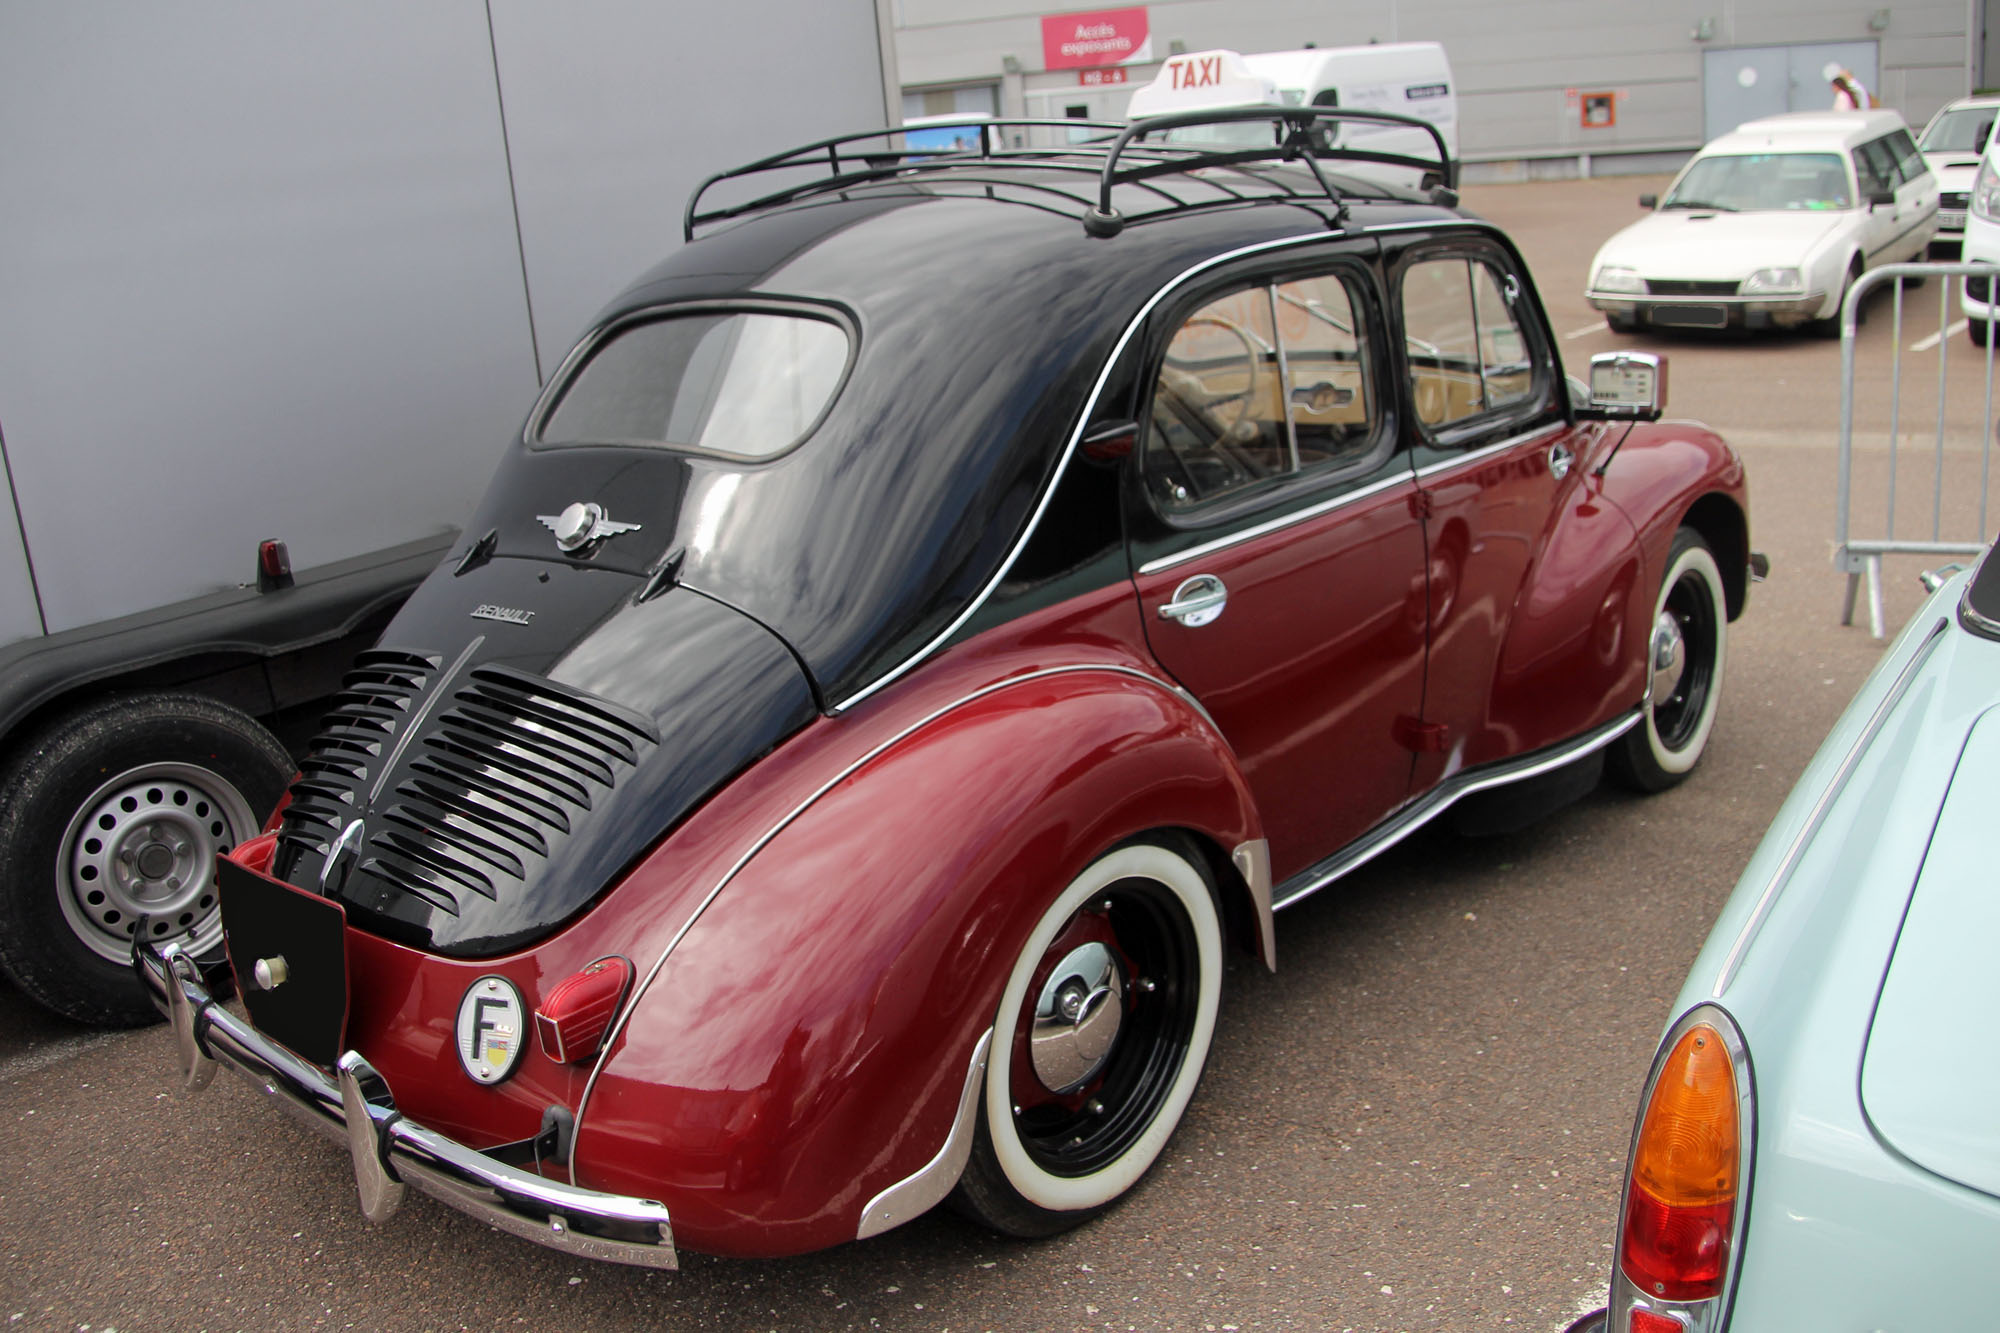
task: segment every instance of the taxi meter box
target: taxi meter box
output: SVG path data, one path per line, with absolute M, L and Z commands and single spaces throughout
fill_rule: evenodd
M 1134 92 L 1128 107 L 1129 120 L 1177 112 L 1263 105 L 1314 106 L 1385 112 L 1422 119 L 1437 127 L 1452 158 L 1458 155 L 1457 106 L 1452 73 L 1443 47 L 1435 41 L 1244 54 L 1218 49 L 1170 57 L 1152 83 Z M 1419 155 L 1432 153 L 1427 136 L 1411 130 L 1346 121 L 1327 130 L 1329 147 Z M 1256 121 L 1173 130 L 1169 139 L 1192 142 L 1227 142 L 1269 133 L 1269 127 Z M 1377 175 L 1390 169 L 1351 163 L 1343 169 Z

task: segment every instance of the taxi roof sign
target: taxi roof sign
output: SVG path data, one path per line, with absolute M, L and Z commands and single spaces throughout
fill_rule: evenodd
M 1153 82 L 1133 92 L 1127 116 L 1131 118 L 1211 108 L 1283 104 L 1275 82 L 1253 70 L 1240 53 L 1230 50 L 1212 50 L 1176 55 L 1167 60 Z

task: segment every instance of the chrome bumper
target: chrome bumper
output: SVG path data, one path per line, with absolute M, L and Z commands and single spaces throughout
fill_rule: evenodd
M 407 1184 L 502 1231 L 578 1256 L 638 1266 L 675 1269 L 677 1257 L 667 1210 L 661 1203 L 576 1188 L 508 1165 L 402 1117 L 384 1079 L 354 1050 L 344 1054 L 334 1077 L 268 1039 L 209 995 L 192 960 L 173 943 L 161 949 L 143 942 L 135 947 L 134 967 L 157 1007 L 170 1019 L 176 1038 L 181 1075 L 190 1090 L 207 1086 L 219 1062 L 261 1088 L 302 1121 L 350 1148 L 363 1214 L 377 1223 L 394 1214 Z

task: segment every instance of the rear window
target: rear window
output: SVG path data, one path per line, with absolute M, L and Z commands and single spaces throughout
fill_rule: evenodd
M 544 445 L 621 444 L 694 451 L 747 461 L 767 459 L 788 450 L 811 433 L 838 391 L 850 359 L 851 339 L 845 328 L 829 319 L 774 311 L 715 311 L 662 318 L 625 327 L 602 342 L 572 376 L 544 420 L 536 438 Z

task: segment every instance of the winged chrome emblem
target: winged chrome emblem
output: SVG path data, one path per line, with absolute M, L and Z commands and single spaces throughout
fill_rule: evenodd
M 601 505 L 593 502 L 577 502 L 569 505 L 558 515 L 537 515 L 538 520 L 553 532 L 559 549 L 565 552 L 576 552 L 604 539 L 640 529 L 641 524 L 620 522 L 609 519 Z

